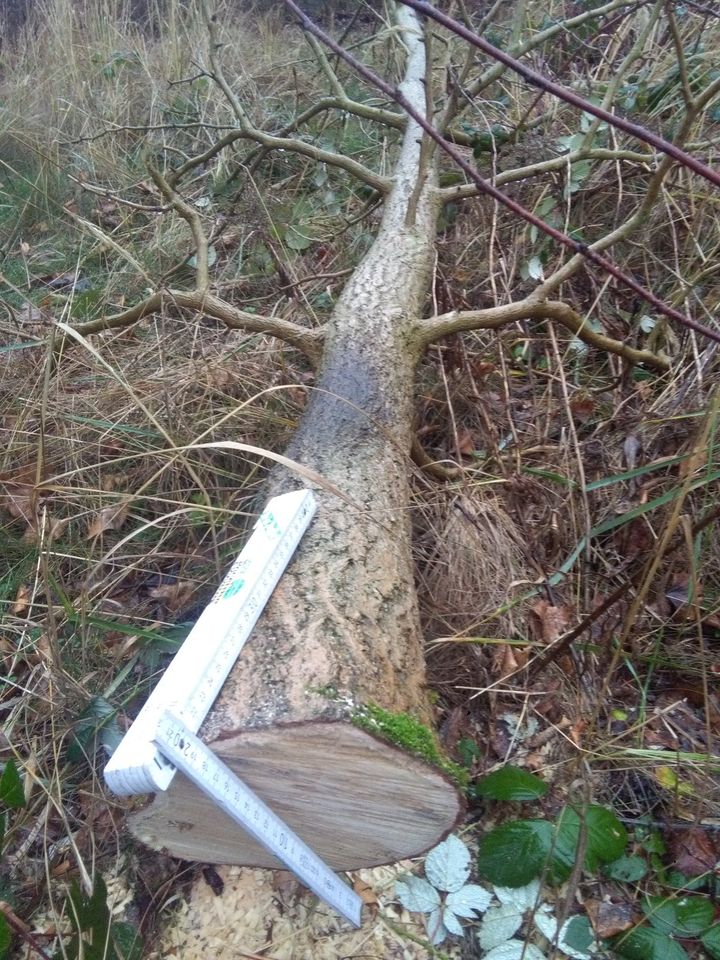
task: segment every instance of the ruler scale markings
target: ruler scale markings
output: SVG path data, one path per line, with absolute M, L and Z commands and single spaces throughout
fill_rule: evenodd
M 220 808 L 259 842 L 268 849 L 324 901 L 357 927 L 361 925 L 362 899 L 345 883 L 200 740 L 181 721 L 166 710 L 162 715 L 154 742 L 175 766 L 179 769 Z
M 194 732 L 198 730 L 315 512 L 315 499 L 309 491 L 296 491 L 272 499 L 260 517 L 249 540 L 141 710 L 105 768 L 105 781 L 116 794 L 129 795 L 168 789 L 175 770 L 152 743 L 159 717 L 164 709 L 172 707 L 182 714 L 184 721 Z
M 105 768 L 105 781 L 114 792 L 129 795 L 167 789 L 178 768 L 219 807 L 298 876 L 316 894 L 357 927 L 361 924 L 362 900 L 200 740 L 195 736 L 314 514 L 317 505 L 310 491 L 298 491 L 273 498 L 256 524 L 254 532 Z

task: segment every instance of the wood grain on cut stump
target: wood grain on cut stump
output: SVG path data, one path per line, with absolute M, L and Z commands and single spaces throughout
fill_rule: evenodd
M 394 862 L 408 855 L 408 851 L 423 852 L 453 828 L 462 810 L 455 790 L 441 772 L 353 726 L 339 723 L 301 725 L 293 729 L 260 731 L 218 743 L 215 752 L 336 871 Z M 159 795 L 151 806 L 133 817 L 133 832 L 152 847 L 163 847 L 176 857 L 207 862 L 282 868 L 280 863 L 226 816 L 181 775 L 169 793 Z

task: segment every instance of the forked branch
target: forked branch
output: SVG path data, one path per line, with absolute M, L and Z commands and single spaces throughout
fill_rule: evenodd
M 171 305 L 197 311 L 204 315 L 221 321 L 231 328 L 270 335 L 287 343 L 302 352 L 309 360 L 313 366 L 317 366 L 321 355 L 323 335 L 321 331 L 314 331 L 280 318 L 249 313 L 238 308 L 224 300 L 202 290 L 190 291 L 165 290 L 156 292 L 131 308 L 113 315 L 99 318 L 76 326 L 77 332 L 84 336 L 108 330 L 125 328 L 145 317 L 158 312 Z
M 273 135 L 256 127 L 226 78 L 218 52 L 224 44 L 218 38 L 216 16 L 205 9 L 205 18 L 210 40 L 209 51 L 210 70 L 205 72 L 223 92 L 238 124 L 238 129 L 230 131 L 200 154 L 190 158 L 168 176 L 168 183 L 173 189 L 186 174 L 209 161 L 225 148 L 242 139 L 252 140 L 266 151 L 283 150 L 301 155 L 317 163 L 324 164 L 341 169 L 367 184 L 382 195 L 387 193 L 391 185 L 390 180 L 378 174 L 363 164 L 345 155 L 323 149 L 297 138 Z
M 592 329 L 586 321 L 566 303 L 555 301 L 537 301 L 527 299 L 520 301 L 476 311 L 456 311 L 419 321 L 415 329 L 424 348 L 431 343 L 455 333 L 483 329 L 498 329 L 512 322 L 535 319 L 546 320 L 560 324 L 585 343 L 600 350 L 617 355 L 634 364 L 642 364 L 660 372 L 666 372 L 670 366 L 668 358 L 648 350 L 637 349 L 622 341 L 616 340 Z

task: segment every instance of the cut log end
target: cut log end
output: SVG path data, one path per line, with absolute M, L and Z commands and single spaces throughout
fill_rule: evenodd
M 344 721 L 247 731 L 211 745 L 218 756 L 333 869 L 343 871 L 379 865 L 419 855 L 436 844 L 455 827 L 463 813 L 463 803 L 454 785 L 441 771 Z M 131 816 L 131 832 L 148 845 L 187 860 L 282 869 L 283 865 L 238 826 L 184 777 L 178 774 L 167 793 L 157 795 L 149 807 Z

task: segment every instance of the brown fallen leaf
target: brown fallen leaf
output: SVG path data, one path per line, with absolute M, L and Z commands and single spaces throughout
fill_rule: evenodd
M 570 610 L 566 605 L 554 606 L 542 599 L 536 602 L 530 610 L 530 612 L 536 620 L 539 627 L 540 638 L 549 645 L 565 632 L 570 621 Z
M 273 889 L 278 895 L 278 897 L 282 904 L 288 905 L 296 899 L 300 891 L 300 885 L 295 875 L 288 871 L 280 870 L 273 873 L 272 884 Z
M 154 599 L 162 601 L 171 612 L 176 612 L 187 607 L 195 592 L 195 586 L 191 581 L 183 580 L 179 580 L 173 583 L 163 584 L 149 590 L 149 596 Z
M 23 616 L 28 612 L 30 603 L 30 590 L 29 586 L 25 584 L 21 584 L 17 591 L 14 602 L 11 606 L 11 614 L 18 616 Z
M 0 506 L 6 510 L 15 519 L 23 520 L 31 527 L 35 527 L 37 522 L 36 515 L 36 500 L 34 484 L 5 481 L 0 484 Z
M 224 881 L 214 866 L 208 865 L 202 871 L 205 881 L 211 889 L 215 896 L 221 896 L 224 891 Z
M 368 907 L 373 913 L 377 911 L 379 907 L 379 901 L 372 887 L 358 877 L 353 877 L 353 890 L 362 900 L 364 905 Z
M 97 537 L 108 530 L 117 530 L 121 528 L 125 522 L 127 518 L 129 510 L 129 501 L 122 502 L 124 503 L 110 505 L 102 509 L 89 526 L 88 531 L 88 538 L 92 539 Z
M 632 928 L 636 921 L 632 905 L 627 902 L 614 903 L 605 901 L 586 899 L 584 905 L 595 933 L 598 939 L 608 938 Z
M 583 423 L 587 422 L 595 411 L 595 400 L 592 395 L 584 392 L 580 392 L 571 398 L 569 404 L 573 418 L 576 422 Z
M 60 518 L 48 516 L 48 524 L 47 535 L 50 540 L 54 540 L 62 536 L 70 522 L 69 518 Z
M 470 457 L 476 448 L 476 443 L 472 432 L 467 429 L 461 429 L 458 434 L 458 450 L 461 455 Z
M 503 678 L 510 675 L 516 671 L 527 662 L 527 653 L 508 644 L 503 644 L 496 649 L 493 658 L 493 671 L 498 677 Z
M 719 858 L 718 851 L 713 839 L 707 830 L 695 825 L 674 833 L 670 842 L 670 851 L 673 858 L 673 867 L 687 877 L 696 877 L 714 871 Z

